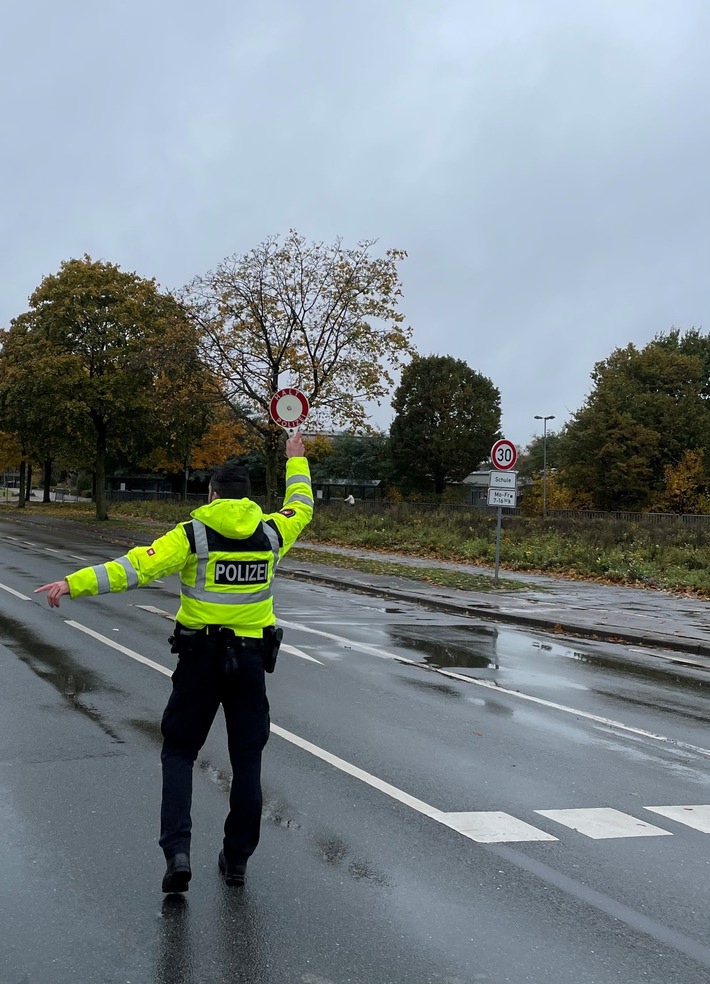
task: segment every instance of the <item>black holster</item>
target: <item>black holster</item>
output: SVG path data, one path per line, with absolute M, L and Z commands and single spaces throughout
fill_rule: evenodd
M 283 635 L 283 630 L 274 626 L 267 626 L 263 632 L 263 640 L 262 659 L 265 672 L 270 673 L 274 672 L 276 661 Z

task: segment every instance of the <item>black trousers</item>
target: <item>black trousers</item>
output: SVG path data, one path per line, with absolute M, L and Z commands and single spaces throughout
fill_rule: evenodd
M 195 760 L 206 739 L 220 704 L 224 710 L 228 739 L 228 747 L 233 776 L 230 790 L 229 811 L 224 828 L 224 852 L 229 861 L 247 861 L 259 842 L 262 805 L 261 776 L 261 756 L 269 735 L 269 708 L 266 692 L 260 640 L 232 640 L 234 645 L 205 638 L 192 652 L 181 654 L 172 677 L 173 689 L 162 719 L 161 729 L 164 739 L 161 756 L 163 777 L 160 844 L 167 859 L 180 852 L 189 853 L 191 836 L 192 773 Z

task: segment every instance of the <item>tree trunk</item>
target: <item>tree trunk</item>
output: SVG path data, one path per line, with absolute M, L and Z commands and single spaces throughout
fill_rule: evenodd
M 95 495 L 96 517 L 97 520 L 103 521 L 108 519 L 106 504 L 105 488 L 106 478 L 106 439 L 105 428 L 97 428 L 96 460 L 95 471 Z
M 28 460 L 27 467 L 27 474 L 25 496 L 25 501 L 29 502 L 31 498 L 32 484 L 32 462 Z
M 439 473 L 435 472 L 433 477 L 435 486 L 435 495 L 440 496 L 444 494 L 445 488 L 445 476 L 443 473 Z
M 19 485 L 18 508 L 25 508 L 26 472 L 26 459 L 23 457 L 20 464 Z
M 276 509 L 278 488 L 278 472 L 279 456 L 280 432 L 276 431 L 271 431 L 265 436 L 264 448 L 266 464 L 266 511 L 271 512 Z
M 47 503 L 51 501 L 50 495 L 50 491 L 52 472 L 52 459 L 48 456 L 44 461 L 43 492 L 43 502 Z
M 187 458 L 184 463 L 184 473 L 183 484 L 182 497 L 183 501 L 187 501 L 187 495 L 189 472 L 189 467 Z

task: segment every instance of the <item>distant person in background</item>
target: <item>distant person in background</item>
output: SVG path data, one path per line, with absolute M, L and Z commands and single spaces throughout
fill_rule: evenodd
M 355 505 L 355 500 L 352 494 L 349 494 L 344 500 L 345 504 L 351 505 Z

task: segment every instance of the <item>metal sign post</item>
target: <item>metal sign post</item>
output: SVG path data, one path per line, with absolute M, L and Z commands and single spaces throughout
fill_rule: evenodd
M 491 459 L 496 469 L 490 472 L 487 499 L 488 506 L 497 506 L 497 517 L 494 582 L 497 584 L 499 580 L 500 546 L 502 523 L 502 508 L 515 508 L 517 504 L 517 472 L 512 470 L 517 462 L 517 449 L 513 443 L 505 439 L 499 439 L 493 446 L 491 453 Z

